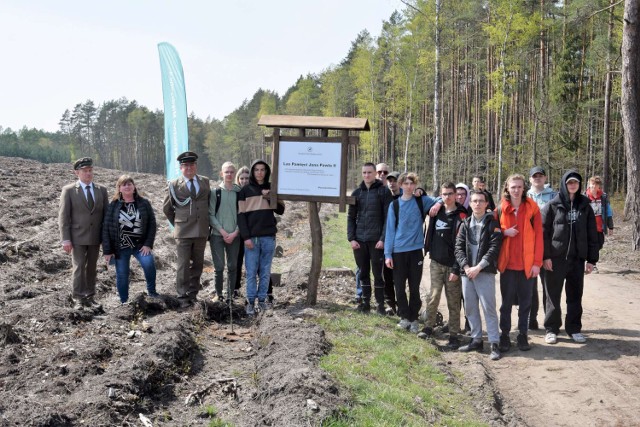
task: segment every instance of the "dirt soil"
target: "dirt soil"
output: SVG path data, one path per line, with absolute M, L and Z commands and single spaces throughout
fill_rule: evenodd
M 233 327 L 227 306 L 211 300 L 213 288 L 209 248 L 200 303 L 182 310 L 175 299 L 175 245 L 160 210 L 165 191 L 165 178 L 150 174 L 131 174 L 156 210 L 159 226 L 154 253 L 157 261 L 159 301 L 146 298 L 143 272 L 133 260 L 129 305 L 120 305 L 115 290 L 115 271 L 99 264 L 97 299 L 103 310 L 74 310 L 70 298 L 70 257 L 61 250 L 57 221 L 58 199 L 62 186 L 75 180 L 70 164 L 45 164 L 23 159 L 0 157 L 0 420 L 0 426 L 112 426 L 162 426 L 207 425 L 214 409 L 220 418 L 238 426 L 274 425 L 279 426 L 317 425 L 340 406 L 348 403 L 348 397 L 318 365 L 319 358 L 331 349 L 322 329 L 308 319 L 335 303 L 348 306 L 355 284 L 350 269 L 323 272 L 316 308 L 304 306 L 310 261 L 307 204 L 287 202 L 287 212 L 281 218 L 274 269 L 282 275 L 274 309 L 253 320 L 245 318 L 241 299 L 233 307 Z M 638 254 L 630 252 L 623 224 L 605 246 L 599 273 L 586 279 L 584 326 L 589 342 L 580 346 L 563 338 L 557 346 L 544 345 L 542 331 L 531 333 L 533 348 L 529 353 L 510 352 L 499 362 L 489 362 L 487 354 L 461 354 L 444 351 L 441 367 L 465 391 L 473 394 L 480 418 L 493 425 L 638 425 L 640 420 L 635 414 L 640 406 L 639 356 L 640 318 L 635 308 L 640 304 Z M 120 171 L 95 168 L 95 180 L 112 190 Z M 335 205 L 322 205 L 321 218 L 336 214 Z M 434 343 L 445 344 L 445 335 Z M 422 287 L 428 289 L 428 273 Z

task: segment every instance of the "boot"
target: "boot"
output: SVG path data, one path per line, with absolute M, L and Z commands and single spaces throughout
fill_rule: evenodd
M 363 298 L 363 300 L 356 308 L 357 311 L 363 313 L 363 314 L 367 314 L 369 313 L 371 308 L 370 305 L 370 301 L 368 300 L 364 300 Z

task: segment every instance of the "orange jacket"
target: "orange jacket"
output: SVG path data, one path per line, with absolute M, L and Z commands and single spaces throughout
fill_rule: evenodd
M 522 230 L 519 226 L 518 230 L 522 235 L 523 247 L 524 273 L 527 278 L 531 278 L 531 269 L 534 265 L 542 267 L 544 246 L 541 215 L 538 205 L 527 197 L 523 203 L 519 206 L 518 218 L 523 218 L 524 225 Z M 509 201 L 502 198 L 500 208 L 500 216 L 497 209 L 494 214 L 499 220 L 502 231 L 512 227 L 518 223 L 513 207 Z M 509 260 L 510 243 L 511 239 L 505 235 L 498 260 L 498 269 L 501 273 L 505 271 Z

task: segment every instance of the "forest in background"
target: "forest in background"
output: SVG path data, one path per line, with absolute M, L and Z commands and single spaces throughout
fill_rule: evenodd
M 360 133 L 360 145 L 351 152 L 350 171 L 354 185 L 359 179 L 359 165 L 366 161 L 386 161 L 392 169 L 417 171 L 427 187 L 443 180 L 470 182 L 472 174 L 484 174 L 494 192 L 510 172 L 526 173 L 533 164 L 544 166 L 553 184 L 566 169 L 575 168 L 585 175 L 604 174 L 609 193 L 625 191 L 626 169 L 621 112 L 620 51 L 622 36 L 622 3 L 611 0 L 493 0 L 417 1 L 386 19 L 379 36 L 360 31 L 343 61 L 317 73 L 301 77 L 282 95 L 262 88 L 224 119 L 189 117 L 189 148 L 203 155 L 198 172 L 211 176 L 226 159 L 245 165 L 257 158 L 270 158 L 270 146 L 263 137 L 272 132 L 256 125 L 262 114 L 275 114 L 368 117 L 372 131 Z M 46 162 L 66 162 L 83 155 L 93 156 L 98 166 L 141 172 L 164 173 L 163 114 L 123 98 L 97 105 L 90 99 L 62 113 L 59 132 L 52 133 L 26 128 L 17 131 L 0 128 L 0 155 L 31 158 Z

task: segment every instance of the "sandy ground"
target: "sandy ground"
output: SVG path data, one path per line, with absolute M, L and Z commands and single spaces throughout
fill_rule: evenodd
M 545 330 L 530 331 L 529 336 L 532 349 L 526 352 L 519 351 L 515 345 L 516 332 L 511 332 L 512 348 L 497 362 L 489 361 L 487 346 L 482 354 L 443 353 L 454 371 L 458 370 L 462 375 L 461 385 L 473 390 L 479 386 L 490 388 L 489 398 L 493 395 L 496 408 L 501 415 L 498 420 L 507 424 L 537 426 L 621 426 L 640 425 L 640 357 L 640 300 L 638 272 L 612 264 L 605 259 L 599 266 L 599 273 L 586 276 L 583 303 L 583 333 L 588 338 L 585 344 L 574 343 L 562 329 L 555 346 L 544 343 Z M 439 310 L 448 318 L 443 295 Z M 429 277 L 425 268 L 423 290 L 428 289 Z M 512 326 L 517 324 L 516 306 L 512 313 Z M 538 319 L 542 328 L 543 315 L 541 306 Z M 485 385 L 478 376 L 483 373 L 487 376 Z M 500 290 L 496 296 L 500 305 Z M 566 306 L 563 298 L 563 313 Z M 499 289 L 499 279 L 495 288 Z

